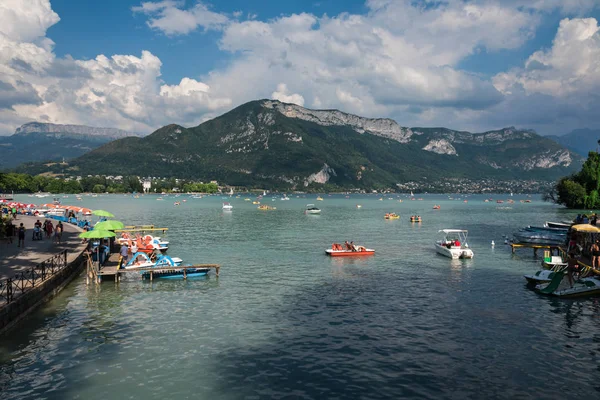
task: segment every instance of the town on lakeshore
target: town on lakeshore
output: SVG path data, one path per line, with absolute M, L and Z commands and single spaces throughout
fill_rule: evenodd
M 59 399 L 335 400 L 599 399 L 600 303 L 600 0 L 330 0 L 326 1 L 106 0 L 0 0 L 0 400 Z

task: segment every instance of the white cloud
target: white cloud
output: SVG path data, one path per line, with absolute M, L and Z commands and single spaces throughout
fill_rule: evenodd
M 271 94 L 271 98 L 286 103 L 291 103 L 299 105 L 304 107 L 304 99 L 302 95 L 296 93 L 290 94 L 286 84 L 285 83 L 281 83 L 277 85 L 277 90 Z
M 189 9 L 182 9 L 184 2 L 167 0 L 159 2 L 144 2 L 139 6 L 131 8 L 135 12 L 142 12 L 150 17 L 147 23 L 149 27 L 163 32 L 168 35 L 178 35 L 187 34 L 201 27 L 206 30 L 219 29 L 230 20 L 225 15 L 210 11 L 206 5 L 201 2 L 197 2 L 194 6 Z

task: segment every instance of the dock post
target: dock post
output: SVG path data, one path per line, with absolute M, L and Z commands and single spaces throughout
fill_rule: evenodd
M 217 278 L 219 276 L 220 266 L 216 266 L 215 269 Z
M 153 281 L 153 273 L 154 272 L 150 271 L 150 281 Z
M 184 268 L 183 271 L 183 279 L 186 280 L 187 278 L 186 271 L 187 273 L 187 268 Z
M 534 247 L 533 249 L 534 255 L 534 257 L 537 257 L 537 248 Z

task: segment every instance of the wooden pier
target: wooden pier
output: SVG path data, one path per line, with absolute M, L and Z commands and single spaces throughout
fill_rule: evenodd
M 100 284 L 104 280 L 110 280 L 118 283 L 120 280 L 120 275 L 124 273 L 136 272 L 149 273 L 149 278 L 151 282 L 153 279 L 154 272 L 158 273 L 176 270 L 183 270 L 182 279 L 187 279 L 187 269 L 208 268 L 214 269 L 217 278 L 219 277 L 220 269 L 220 264 L 201 264 L 190 266 L 168 266 L 164 268 L 154 267 L 138 267 L 127 269 L 119 269 L 121 262 L 121 258 L 119 254 L 113 252 L 103 266 L 101 266 L 99 271 L 96 265 L 92 262 L 91 257 L 88 257 L 86 284 L 88 284 L 92 281 Z M 140 274 L 141 278 L 144 279 L 144 275 Z
M 533 249 L 534 255 L 535 256 L 537 256 L 537 253 L 538 249 L 549 250 L 550 250 L 551 254 L 556 250 L 559 255 L 561 250 L 561 245 L 544 245 L 540 244 L 520 243 L 511 243 L 510 245 L 512 249 L 512 253 L 515 253 L 515 250 L 521 248 L 529 248 Z
M 147 225 L 149 226 L 126 226 L 122 229 L 120 229 L 113 231 L 117 234 L 122 233 L 138 233 L 142 234 L 156 232 L 162 232 L 163 234 L 167 232 L 169 228 L 156 228 L 152 225 Z

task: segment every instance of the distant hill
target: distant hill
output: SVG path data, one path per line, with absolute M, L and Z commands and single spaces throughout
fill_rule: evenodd
M 129 137 L 110 142 L 70 162 L 64 173 L 79 174 L 111 174 L 185 178 L 204 180 L 217 179 L 232 185 L 298 189 L 325 183 L 345 188 L 371 188 L 392 187 L 397 183 L 409 181 L 437 181 L 449 178 L 535 179 L 552 180 L 570 173 L 581 166 L 582 158 L 553 141 L 531 131 L 509 128 L 481 133 L 460 132 L 445 128 L 405 128 L 390 119 L 365 118 L 335 110 L 313 110 L 272 100 L 259 100 L 244 104 L 221 116 L 192 128 L 168 125 L 143 138 Z M 21 172 L 44 173 L 49 168 L 38 164 L 21 167 Z
M 600 130 L 582 129 L 572 130 L 571 132 L 561 136 L 553 135 L 547 137 L 568 148 L 581 155 L 586 157 L 590 151 L 596 151 L 598 148 L 598 140 L 600 140 Z
M 64 125 L 45 123 L 31 122 L 18 127 L 12 136 L 0 136 L 0 151 L 2 155 L 0 159 L 0 169 L 13 168 L 22 163 L 40 161 L 69 159 L 77 157 L 110 141 L 131 136 L 141 136 L 139 134 L 111 128 L 100 128 L 77 125 Z

